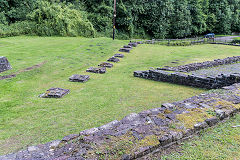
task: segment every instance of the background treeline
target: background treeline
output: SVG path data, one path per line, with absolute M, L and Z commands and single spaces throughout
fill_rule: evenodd
M 178 38 L 201 35 L 210 32 L 225 34 L 230 34 L 233 32 L 240 32 L 240 0 L 117 0 L 117 14 L 116 25 L 118 38 Z M 102 36 L 111 36 L 112 28 L 113 0 L 0 0 L 0 37 L 12 36 L 26 34 L 45 36 L 83 36 L 87 37 Z

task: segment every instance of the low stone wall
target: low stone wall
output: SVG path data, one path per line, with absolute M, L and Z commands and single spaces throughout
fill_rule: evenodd
M 223 120 L 232 116 L 240 111 L 240 84 L 234 84 L 234 85 L 206 93 L 178 102 L 164 104 L 159 108 L 149 110 L 138 113 L 133 113 L 119 121 L 116 120 L 100 127 L 83 131 L 77 134 L 67 136 L 60 140 L 53 141 L 42 145 L 28 147 L 26 150 L 19 151 L 18 153 L 11 154 L 4 156 L 0 156 L 0 160 L 20 160 L 38 160 L 42 159 L 47 160 L 84 159 L 122 159 L 124 160 L 135 159 L 157 150 L 161 151 L 165 147 L 190 137 L 194 134 L 204 129 L 215 125 Z
M 149 70 L 147 71 L 136 71 L 134 72 L 134 76 L 137 77 L 152 80 L 157 81 L 168 82 L 177 84 L 190 86 L 202 88 L 211 89 L 215 89 L 234 84 L 235 83 L 239 83 L 240 81 L 240 74 L 230 74 L 220 75 L 216 77 L 204 76 L 193 75 L 189 75 L 182 73 L 178 72 L 174 73 L 171 73 L 160 70 Z
M 0 73 L 8 70 L 12 69 L 9 62 L 8 61 L 6 57 L 1 57 L 0 55 Z
M 209 44 L 215 44 L 226 45 L 235 46 L 239 46 L 240 48 L 240 44 L 229 43 L 217 42 L 213 42 Z
M 211 61 L 207 61 L 200 63 L 193 63 L 185 65 L 183 65 L 175 67 L 171 67 L 157 68 L 159 70 L 173 71 L 182 72 L 188 72 L 197 70 L 207 68 L 214 67 L 222 65 L 230 64 L 235 63 L 240 61 L 240 56 L 235 56 L 233 57 L 228 57 L 224 59 L 218 59 Z

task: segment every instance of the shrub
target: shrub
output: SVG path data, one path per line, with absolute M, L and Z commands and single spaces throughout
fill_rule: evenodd
M 88 21 L 84 13 L 85 12 L 78 11 L 80 10 L 73 9 L 69 6 L 62 4 L 51 3 L 49 2 L 43 1 L 39 1 L 39 3 L 38 8 L 28 15 L 29 20 L 30 20 L 36 23 L 34 33 L 35 33 L 40 36 L 52 36 L 56 35 L 65 36 L 75 36 L 94 37 L 95 35 L 95 31 L 92 24 Z
M 4 37 L 17 36 L 22 35 L 33 34 L 33 32 L 31 31 L 33 31 L 35 27 L 35 23 L 34 22 L 26 21 L 19 21 L 21 22 L 17 22 L 9 25 L 0 24 L 0 37 Z

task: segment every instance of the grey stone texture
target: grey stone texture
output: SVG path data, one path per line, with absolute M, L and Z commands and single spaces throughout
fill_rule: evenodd
M 69 79 L 69 81 L 74 82 L 87 82 L 90 78 L 90 76 L 88 75 L 82 75 L 74 74 L 76 75 L 72 75 Z
M 116 63 L 120 61 L 121 60 L 115 57 L 112 57 L 107 60 L 107 61 Z
M 124 58 L 124 55 L 122 54 L 115 54 L 114 57 L 123 58 Z
M 134 47 L 137 47 L 138 45 L 138 43 L 136 42 L 131 42 L 127 45 Z
M 106 72 L 106 68 L 104 67 L 97 68 L 91 67 L 87 69 L 86 72 L 96 73 L 101 74 L 107 73 Z
M 12 68 L 7 58 L 5 57 L 0 56 L 0 73 L 8 70 L 12 69 Z
M 53 88 L 49 89 L 44 93 L 39 96 L 42 98 L 61 98 L 70 92 L 71 91 L 67 89 L 57 88 Z
M 132 46 L 128 45 L 124 45 L 126 46 L 123 46 L 123 48 L 127 48 L 132 49 Z
M 61 141 L 57 140 L 45 144 L 29 147 L 25 150 L 19 151 L 19 152 L 3 156 L 0 156 L 0 160 L 9 160 L 7 159 L 16 160 L 20 159 L 29 160 L 33 159 L 35 160 L 80 159 L 99 159 L 107 155 L 116 156 L 114 152 L 112 154 L 108 146 L 114 145 L 114 147 L 121 145 L 125 142 L 131 141 L 131 144 L 127 143 L 129 149 L 131 149 L 131 154 L 127 154 L 117 157 L 119 159 L 136 159 L 156 150 L 158 147 L 166 147 L 177 142 L 177 141 L 185 139 L 200 131 L 213 126 L 219 122 L 235 114 L 240 111 L 240 106 L 235 104 L 240 104 L 240 84 L 234 84 L 223 89 L 213 90 L 212 92 L 208 92 L 177 102 L 163 104 L 160 108 L 156 108 L 138 113 L 133 113 L 125 117 L 121 121 L 115 120 L 105 125 L 96 128 L 88 129 L 77 134 L 65 136 Z M 198 122 L 198 119 L 193 126 L 186 125 L 189 123 L 180 118 L 181 116 L 198 114 L 200 110 L 206 114 L 206 116 L 202 116 L 202 122 Z M 213 110 L 211 114 L 206 111 Z M 143 142 L 148 142 L 151 141 L 151 144 Z M 101 150 L 101 154 L 97 153 Z
M 128 53 L 132 50 L 129 48 L 121 48 L 120 47 L 119 52 L 124 52 Z
M 112 63 L 104 62 L 98 65 L 98 66 L 102 67 L 111 68 L 113 67 L 113 64 Z

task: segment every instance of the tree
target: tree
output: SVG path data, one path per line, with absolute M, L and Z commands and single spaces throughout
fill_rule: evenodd
M 191 30 L 193 35 L 199 35 L 205 32 L 206 32 L 207 28 L 206 21 L 207 16 L 204 13 L 203 9 L 203 5 L 202 0 L 189 0 L 189 8 L 191 16 L 192 25 Z
M 171 37 L 181 38 L 184 37 L 191 35 L 191 23 L 192 25 L 191 19 L 190 12 L 188 9 L 188 2 L 185 0 L 174 0 L 174 7 L 173 14 L 171 17 Z

